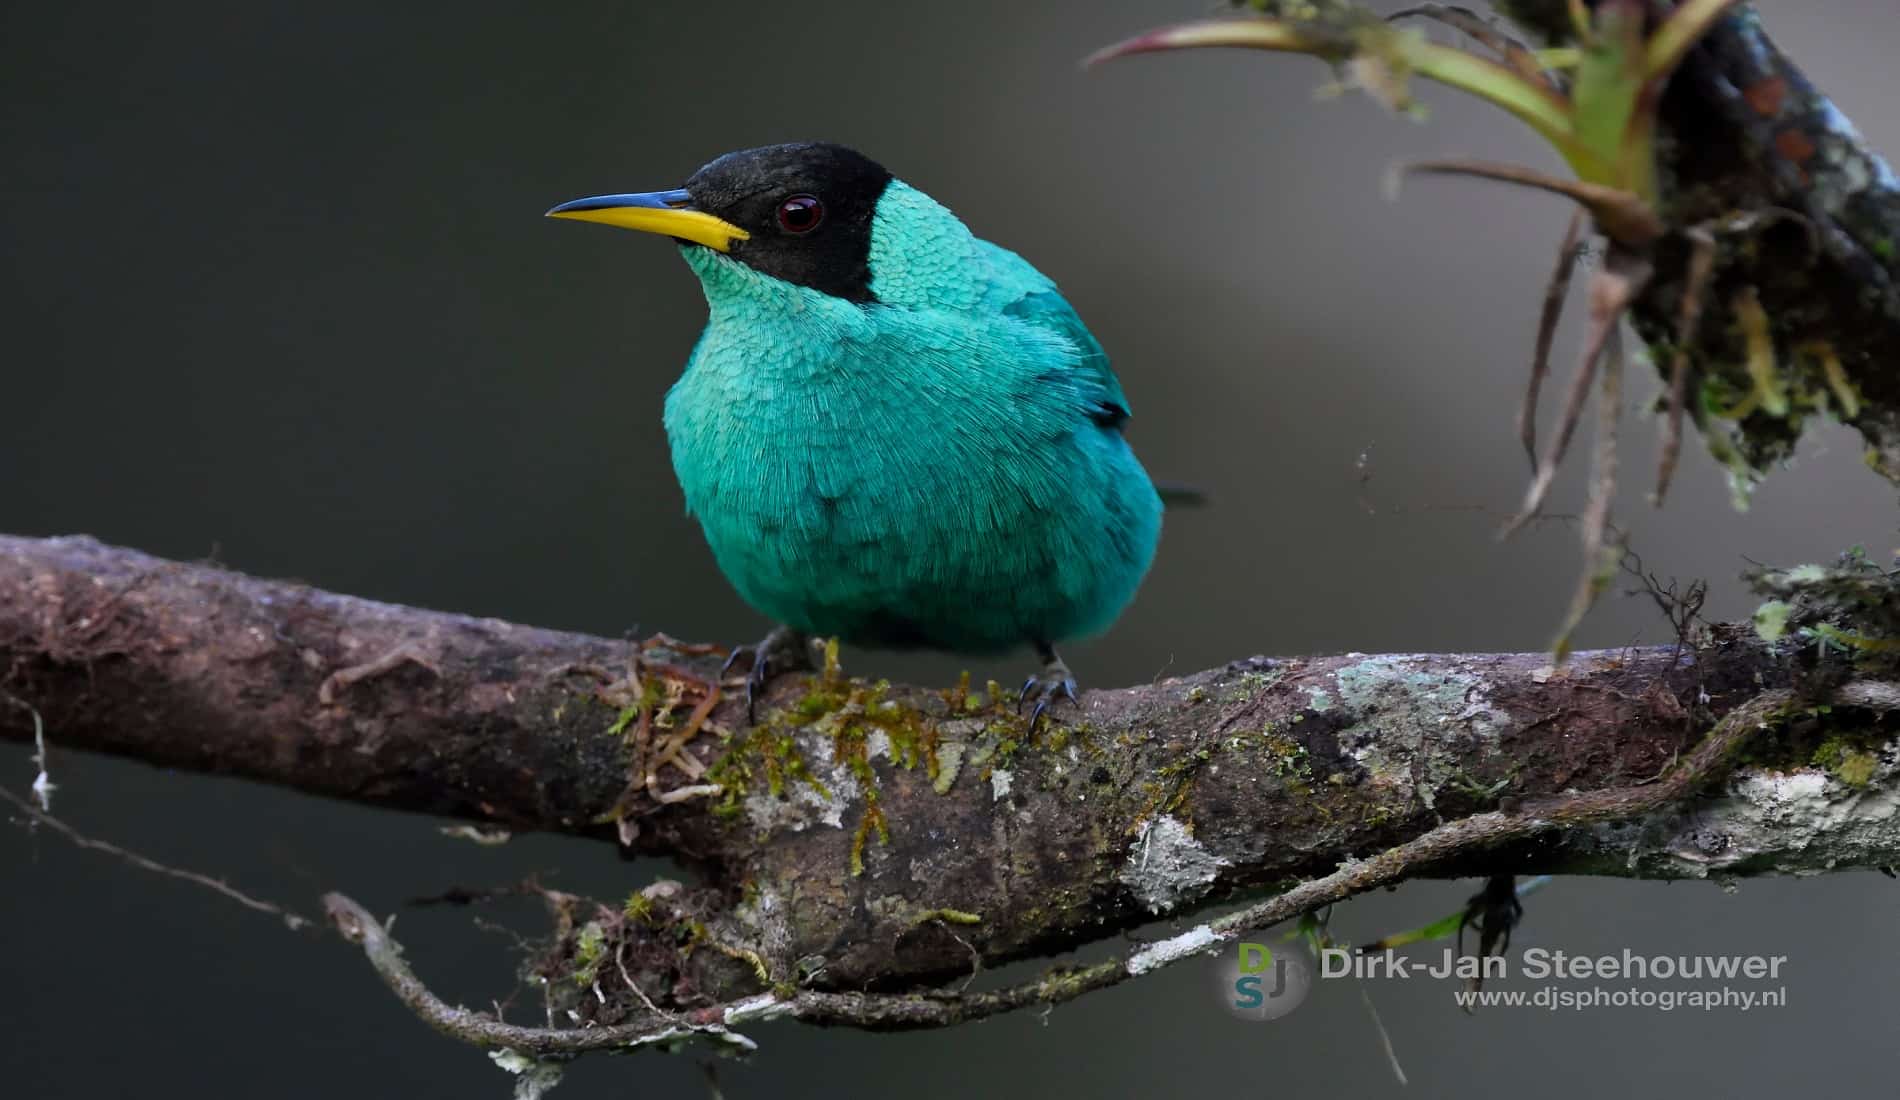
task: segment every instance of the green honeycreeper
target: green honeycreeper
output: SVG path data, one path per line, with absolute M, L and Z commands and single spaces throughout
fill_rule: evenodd
M 664 422 L 679 483 L 722 572 L 750 605 L 784 625 L 753 650 L 748 704 L 773 667 L 808 662 L 812 634 L 870 646 L 987 654 L 1028 643 L 1044 663 L 1018 698 L 1036 700 L 1031 724 L 1056 697 L 1074 700 L 1075 683 L 1053 644 L 1105 630 L 1131 600 L 1155 553 L 1162 520 L 1162 499 L 1122 434 L 1130 409 L 1103 350 L 1050 279 L 1014 253 L 977 237 L 949 210 L 855 150 L 806 142 L 732 152 L 700 168 L 680 190 L 599 196 L 563 203 L 548 214 L 672 236 L 702 285 L 711 316 L 683 372 L 665 400 Z

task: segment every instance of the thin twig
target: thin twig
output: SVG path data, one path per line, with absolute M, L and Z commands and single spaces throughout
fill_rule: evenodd
M 582 1029 L 538 1028 L 507 1024 L 476 1012 L 444 1003 L 419 980 L 403 958 L 400 946 L 390 938 L 384 925 L 359 904 L 340 893 L 328 893 L 322 900 L 333 925 L 348 941 L 361 945 L 371 965 L 403 1003 L 430 1025 L 448 1036 L 488 1048 L 512 1050 L 525 1055 L 540 1056 L 624 1049 L 698 1034 L 750 1049 L 750 1041 L 728 1031 L 718 1019 L 706 1018 L 704 1009 L 687 1017 L 659 1018 L 644 1017 L 632 1023 Z
M 1358 986 L 1358 991 L 1363 1004 L 1373 1024 L 1381 1045 L 1382 1051 L 1397 1083 L 1401 1086 L 1409 1086 L 1409 1080 L 1398 1057 L 1389 1033 L 1363 981 Z
M 4 786 L 0 786 L 0 795 L 33 821 L 54 830 L 79 847 L 112 855 L 143 869 L 189 882 L 208 888 L 248 908 L 279 917 L 293 930 L 300 930 L 313 925 L 311 920 L 279 905 L 250 896 L 211 876 L 167 865 L 111 843 L 88 837 L 64 822 L 39 809 L 28 800 Z

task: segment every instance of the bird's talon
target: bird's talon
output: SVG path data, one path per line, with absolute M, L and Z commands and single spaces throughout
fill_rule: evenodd
M 1019 716 L 1031 692 L 1041 682 L 1038 675 L 1030 675 L 1024 682 L 1020 690 L 1016 711 Z M 1040 714 L 1040 708 L 1037 713 Z
M 1038 645 L 1038 651 L 1043 660 L 1043 669 L 1025 681 L 1018 700 L 1017 714 L 1033 694 L 1036 703 L 1029 719 L 1029 729 L 1033 732 L 1052 703 L 1064 699 L 1079 707 L 1076 683 L 1067 667 L 1048 645 Z
M 771 661 L 768 654 L 760 653 L 754 660 L 746 678 L 745 689 L 745 698 L 749 723 L 756 724 L 756 699 L 769 682 Z
M 750 656 L 751 663 L 744 682 L 744 696 L 749 724 L 756 724 L 756 702 L 776 672 L 811 667 L 809 643 L 806 636 L 788 627 L 778 627 L 759 643 L 735 647 L 722 665 L 720 677 L 723 681 L 742 656 Z
M 1488 878 L 1483 889 L 1469 898 L 1459 924 L 1458 937 L 1459 954 L 1463 955 L 1464 929 L 1468 926 L 1477 927 L 1480 939 L 1478 950 L 1480 958 L 1508 952 L 1512 930 L 1523 919 L 1524 907 L 1517 895 L 1515 877 L 1510 875 L 1496 875 Z

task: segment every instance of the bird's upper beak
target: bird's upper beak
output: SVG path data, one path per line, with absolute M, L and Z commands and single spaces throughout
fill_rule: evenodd
M 733 242 L 749 239 L 747 231 L 711 214 L 691 208 L 692 198 L 685 189 L 660 192 L 606 195 L 579 199 L 560 204 L 547 211 L 546 216 L 586 221 L 664 235 L 703 245 L 723 253 L 729 251 Z

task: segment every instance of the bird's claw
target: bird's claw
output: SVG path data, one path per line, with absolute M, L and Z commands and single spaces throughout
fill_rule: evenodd
M 1483 957 L 1508 952 L 1512 930 L 1522 921 L 1524 906 L 1517 896 L 1515 877 L 1510 875 L 1496 875 L 1488 878 L 1483 889 L 1468 899 L 1458 929 L 1458 949 L 1461 956 L 1464 952 L 1464 929 L 1469 926 L 1477 928 L 1479 933 L 1479 956 Z
M 811 667 L 808 639 L 804 635 L 787 627 L 778 627 L 759 643 L 735 647 L 722 664 L 720 675 L 722 682 L 742 657 L 749 657 L 751 662 L 744 682 L 744 696 L 749 724 L 756 724 L 756 700 L 776 673 Z
M 756 724 L 756 702 L 758 696 L 770 681 L 771 655 L 763 651 L 757 651 L 745 680 L 745 699 L 749 724 Z
M 1079 706 L 1076 683 L 1068 668 L 1050 650 L 1045 655 L 1045 664 L 1042 670 L 1026 679 L 1019 693 L 1017 713 L 1021 714 L 1023 707 L 1034 696 L 1035 705 L 1029 717 L 1029 729 L 1033 731 L 1048 708 L 1055 702 L 1066 698 L 1071 704 Z

